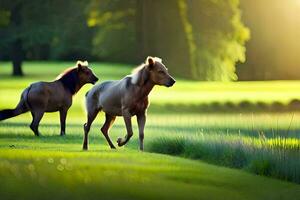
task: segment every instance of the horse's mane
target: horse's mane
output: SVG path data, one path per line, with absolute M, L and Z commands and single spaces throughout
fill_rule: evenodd
M 78 76 L 78 72 L 77 67 L 70 67 L 57 76 L 56 80 L 61 81 L 65 88 L 66 87 L 71 93 L 71 94 L 75 94 L 76 92 L 76 88 L 80 81 Z
M 133 69 L 131 73 L 132 76 L 135 75 L 145 67 L 146 65 L 147 64 L 143 63 Z

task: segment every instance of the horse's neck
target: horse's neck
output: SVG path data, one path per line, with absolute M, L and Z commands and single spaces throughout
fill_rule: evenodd
M 84 83 L 77 83 L 76 87 L 75 88 L 75 94 L 74 95 L 83 87 Z
M 138 93 L 139 95 L 137 96 L 141 99 L 143 99 L 147 98 L 147 97 L 152 90 L 154 86 L 154 85 L 151 81 L 147 81 L 143 86 L 140 86 Z
M 66 92 L 66 94 L 71 94 L 69 95 L 74 96 L 81 88 L 81 86 L 82 88 L 84 84 L 78 83 L 76 83 L 75 89 L 74 93 L 75 91 L 74 95 L 67 86 L 66 88 L 62 82 L 60 82 L 64 87 L 64 88 Z

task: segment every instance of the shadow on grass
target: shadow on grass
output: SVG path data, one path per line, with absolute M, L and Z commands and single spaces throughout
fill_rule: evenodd
M 23 127 L 25 126 L 29 128 L 29 124 L 31 123 L 15 122 L 4 122 L 6 123 L 1 123 L 1 124 L 10 126 L 19 127 Z M 41 126 L 43 127 L 56 128 L 60 128 L 60 124 L 51 124 L 43 123 L 45 124 L 40 124 L 40 128 Z M 82 124 L 70 123 L 66 125 L 68 126 L 66 127 L 79 128 L 83 128 L 83 125 Z
M 170 135 L 176 136 L 181 135 L 192 136 L 198 134 L 204 134 L 236 135 L 247 136 L 257 138 L 261 137 L 272 138 L 276 137 L 289 138 L 300 138 L 300 129 L 293 130 L 279 129 L 275 130 L 271 129 L 265 129 L 255 130 L 244 128 L 245 129 L 235 128 L 220 127 L 206 126 L 200 126 L 192 127 L 176 125 L 170 125 L 166 124 L 162 125 L 152 125 L 148 124 L 145 131 L 146 133 L 145 140 L 147 140 L 147 137 Z M 41 129 L 53 129 L 57 130 L 57 134 L 53 133 L 53 131 L 44 135 L 41 132 L 41 136 L 37 137 L 31 131 L 27 123 L 8 122 L 10 123 L 0 123 L 0 127 L 4 125 L 7 129 L 7 132 L 0 134 L 0 139 L 6 139 L 18 141 L 36 141 L 44 143 L 73 144 L 82 144 L 83 136 L 83 132 L 82 125 L 73 123 L 67 125 L 67 132 L 65 136 L 59 136 L 59 124 L 52 124 L 40 125 Z M 101 142 L 106 144 L 106 140 L 100 131 L 99 128 L 94 126 L 91 130 L 89 137 L 91 143 L 97 143 Z M 121 129 L 124 136 L 126 132 L 125 125 L 114 125 L 114 127 L 111 131 L 112 140 Z M 17 128 L 15 127 L 23 128 L 27 129 L 19 133 L 9 131 L 9 128 Z M 134 136 L 131 141 L 136 139 L 136 145 L 138 142 L 138 133 L 135 128 Z
M 36 141 L 46 143 L 72 143 L 76 144 L 77 143 L 82 143 L 83 135 L 83 128 L 81 124 L 68 124 L 67 126 L 66 135 L 62 136 L 60 136 L 60 125 L 58 124 L 50 124 L 40 125 L 41 136 L 35 136 L 33 132 L 30 129 L 28 123 L 8 122 L 9 123 L 4 123 L 0 124 L 0 126 L 4 127 L 7 129 L 7 133 L 1 133 L 0 135 L 0 139 L 13 139 L 27 141 Z M 14 132 L 10 132 L 9 128 L 24 128 L 24 131 L 16 133 Z M 43 134 L 43 129 L 56 129 L 57 133 L 58 134 L 52 133 L 53 131 L 51 130 L 50 134 L 47 130 L 47 134 Z M 100 134 L 90 134 L 89 138 L 96 138 L 98 139 Z

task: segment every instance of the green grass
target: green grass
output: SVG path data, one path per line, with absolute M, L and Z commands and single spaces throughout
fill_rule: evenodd
M 23 199 L 70 199 L 159 199 L 225 199 L 271 199 L 296 199 L 300 194 L 299 186 L 262 177 L 251 175 L 241 171 L 212 166 L 208 164 L 172 157 L 127 150 L 111 151 L 100 149 L 96 152 L 84 152 L 76 151 L 68 152 L 64 151 L 34 150 L 30 149 L 26 150 L 17 150 L 3 149 L 0 153 L 1 158 L 0 163 L 0 170 L 1 184 L 0 191 L 2 199 L 17 199 L 21 197 Z
M 234 142 L 234 138 L 239 138 L 244 142 L 249 142 L 261 152 L 259 143 L 261 132 L 270 142 L 265 146 L 284 146 L 282 153 L 287 146 L 293 149 L 292 142 L 284 143 L 280 140 L 274 143 L 274 137 L 286 138 L 299 144 L 300 116 L 299 112 L 283 113 L 248 113 L 203 113 L 195 112 L 193 105 L 215 102 L 225 103 L 232 100 L 234 104 L 245 100 L 270 103 L 273 99 L 284 104 L 299 97 L 300 82 L 280 81 L 276 82 L 232 83 L 207 83 L 179 80 L 173 88 L 156 87 L 151 96 L 151 105 L 148 115 L 145 133 L 145 145 L 146 151 L 156 151 L 161 150 L 160 138 L 170 138 L 176 142 L 170 146 L 169 143 L 163 145 L 164 149 L 169 147 L 171 152 L 160 152 L 188 157 L 197 161 L 170 156 L 138 151 L 138 137 L 135 119 L 133 119 L 134 129 L 134 136 L 127 146 L 114 151 L 110 150 L 100 131 L 104 118 L 103 113 L 99 115 L 92 127 L 90 135 L 90 150 L 86 152 L 81 151 L 83 131 L 82 126 L 86 119 L 83 107 L 84 94 L 92 85 L 85 86 L 75 97 L 67 119 L 67 137 L 59 137 L 59 118 L 58 113 L 45 114 L 40 126 L 42 137 L 34 137 L 28 126 L 32 117 L 27 113 L 0 123 L 0 191 L 1 199 L 70 199 L 97 199 L 216 199 L 297 199 L 300 194 L 300 185 L 248 173 L 243 165 L 244 170 L 230 169 L 216 166 L 199 161 L 200 158 L 212 163 L 234 167 L 234 161 L 227 163 L 229 159 L 220 159 L 208 148 L 198 145 L 200 141 L 210 142 L 212 149 L 222 138 L 224 142 L 219 147 L 221 151 L 228 148 L 227 142 Z M 20 78 L 10 78 L 10 64 L 0 62 L 0 109 L 14 107 L 17 103 L 22 90 L 34 81 L 43 80 L 52 80 L 65 68 L 74 63 L 38 62 L 26 62 L 24 68 L 27 76 Z M 118 79 L 132 71 L 130 66 L 113 64 L 90 63 L 100 80 Z M 125 127 L 122 119 L 118 117 L 111 131 L 111 137 L 114 143 L 118 136 L 125 136 Z M 252 166 L 257 167 L 258 172 L 269 166 L 263 162 L 257 161 Z M 187 148 L 185 140 L 177 142 L 178 138 L 186 138 L 190 141 L 191 147 Z M 229 151 L 228 156 L 237 156 L 235 152 Z M 199 139 L 199 134 L 204 134 L 204 140 Z M 196 149 L 210 150 L 202 153 Z M 154 142 L 158 142 L 157 147 L 153 148 Z M 169 110 L 170 105 L 177 109 Z

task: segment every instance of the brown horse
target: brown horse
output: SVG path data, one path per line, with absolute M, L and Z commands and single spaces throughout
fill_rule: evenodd
M 127 76 L 120 80 L 116 81 L 107 81 L 95 86 L 86 94 L 87 123 L 84 126 L 84 137 L 83 148 L 84 150 L 88 149 L 88 135 L 91 125 L 99 111 L 103 110 L 105 113 L 106 119 L 104 124 L 101 129 L 102 132 L 111 148 L 115 148 L 108 135 L 109 128 L 111 127 L 117 115 L 118 116 L 123 116 L 127 131 L 125 138 L 120 138 L 117 140 L 118 146 L 122 146 L 126 144 L 133 134 L 131 122 L 131 117 L 136 115 L 139 128 L 139 132 L 140 150 L 143 150 L 144 128 L 146 120 L 146 112 L 149 104 L 148 99 L 149 94 L 155 85 L 162 85 L 170 88 L 175 82 L 174 78 L 169 74 L 167 69 L 159 58 L 148 57 L 145 63 L 138 67 L 131 76 Z
M 32 84 L 27 88 L 22 93 L 20 101 L 15 109 L 8 109 L 0 111 L 0 121 L 19 115 L 26 112 L 30 111 L 33 119 L 30 127 L 36 136 L 39 136 L 40 134 L 38 130 L 39 123 L 43 116 L 45 112 L 53 112 L 60 111 L 60 116 L 61 130 L 60 135 L 65 135 L 65 122 L 68 110 L 72 104 L 72 96 L 79 91 L 80 88 L 87 83 L 95 84 L 98 80 L 90 68 L 88 68 L 88 61 L 78 61 L 75 67 L 70 68 L 65 71 L 57 77 L 57 79 L 51 82 L 37 82 Z

